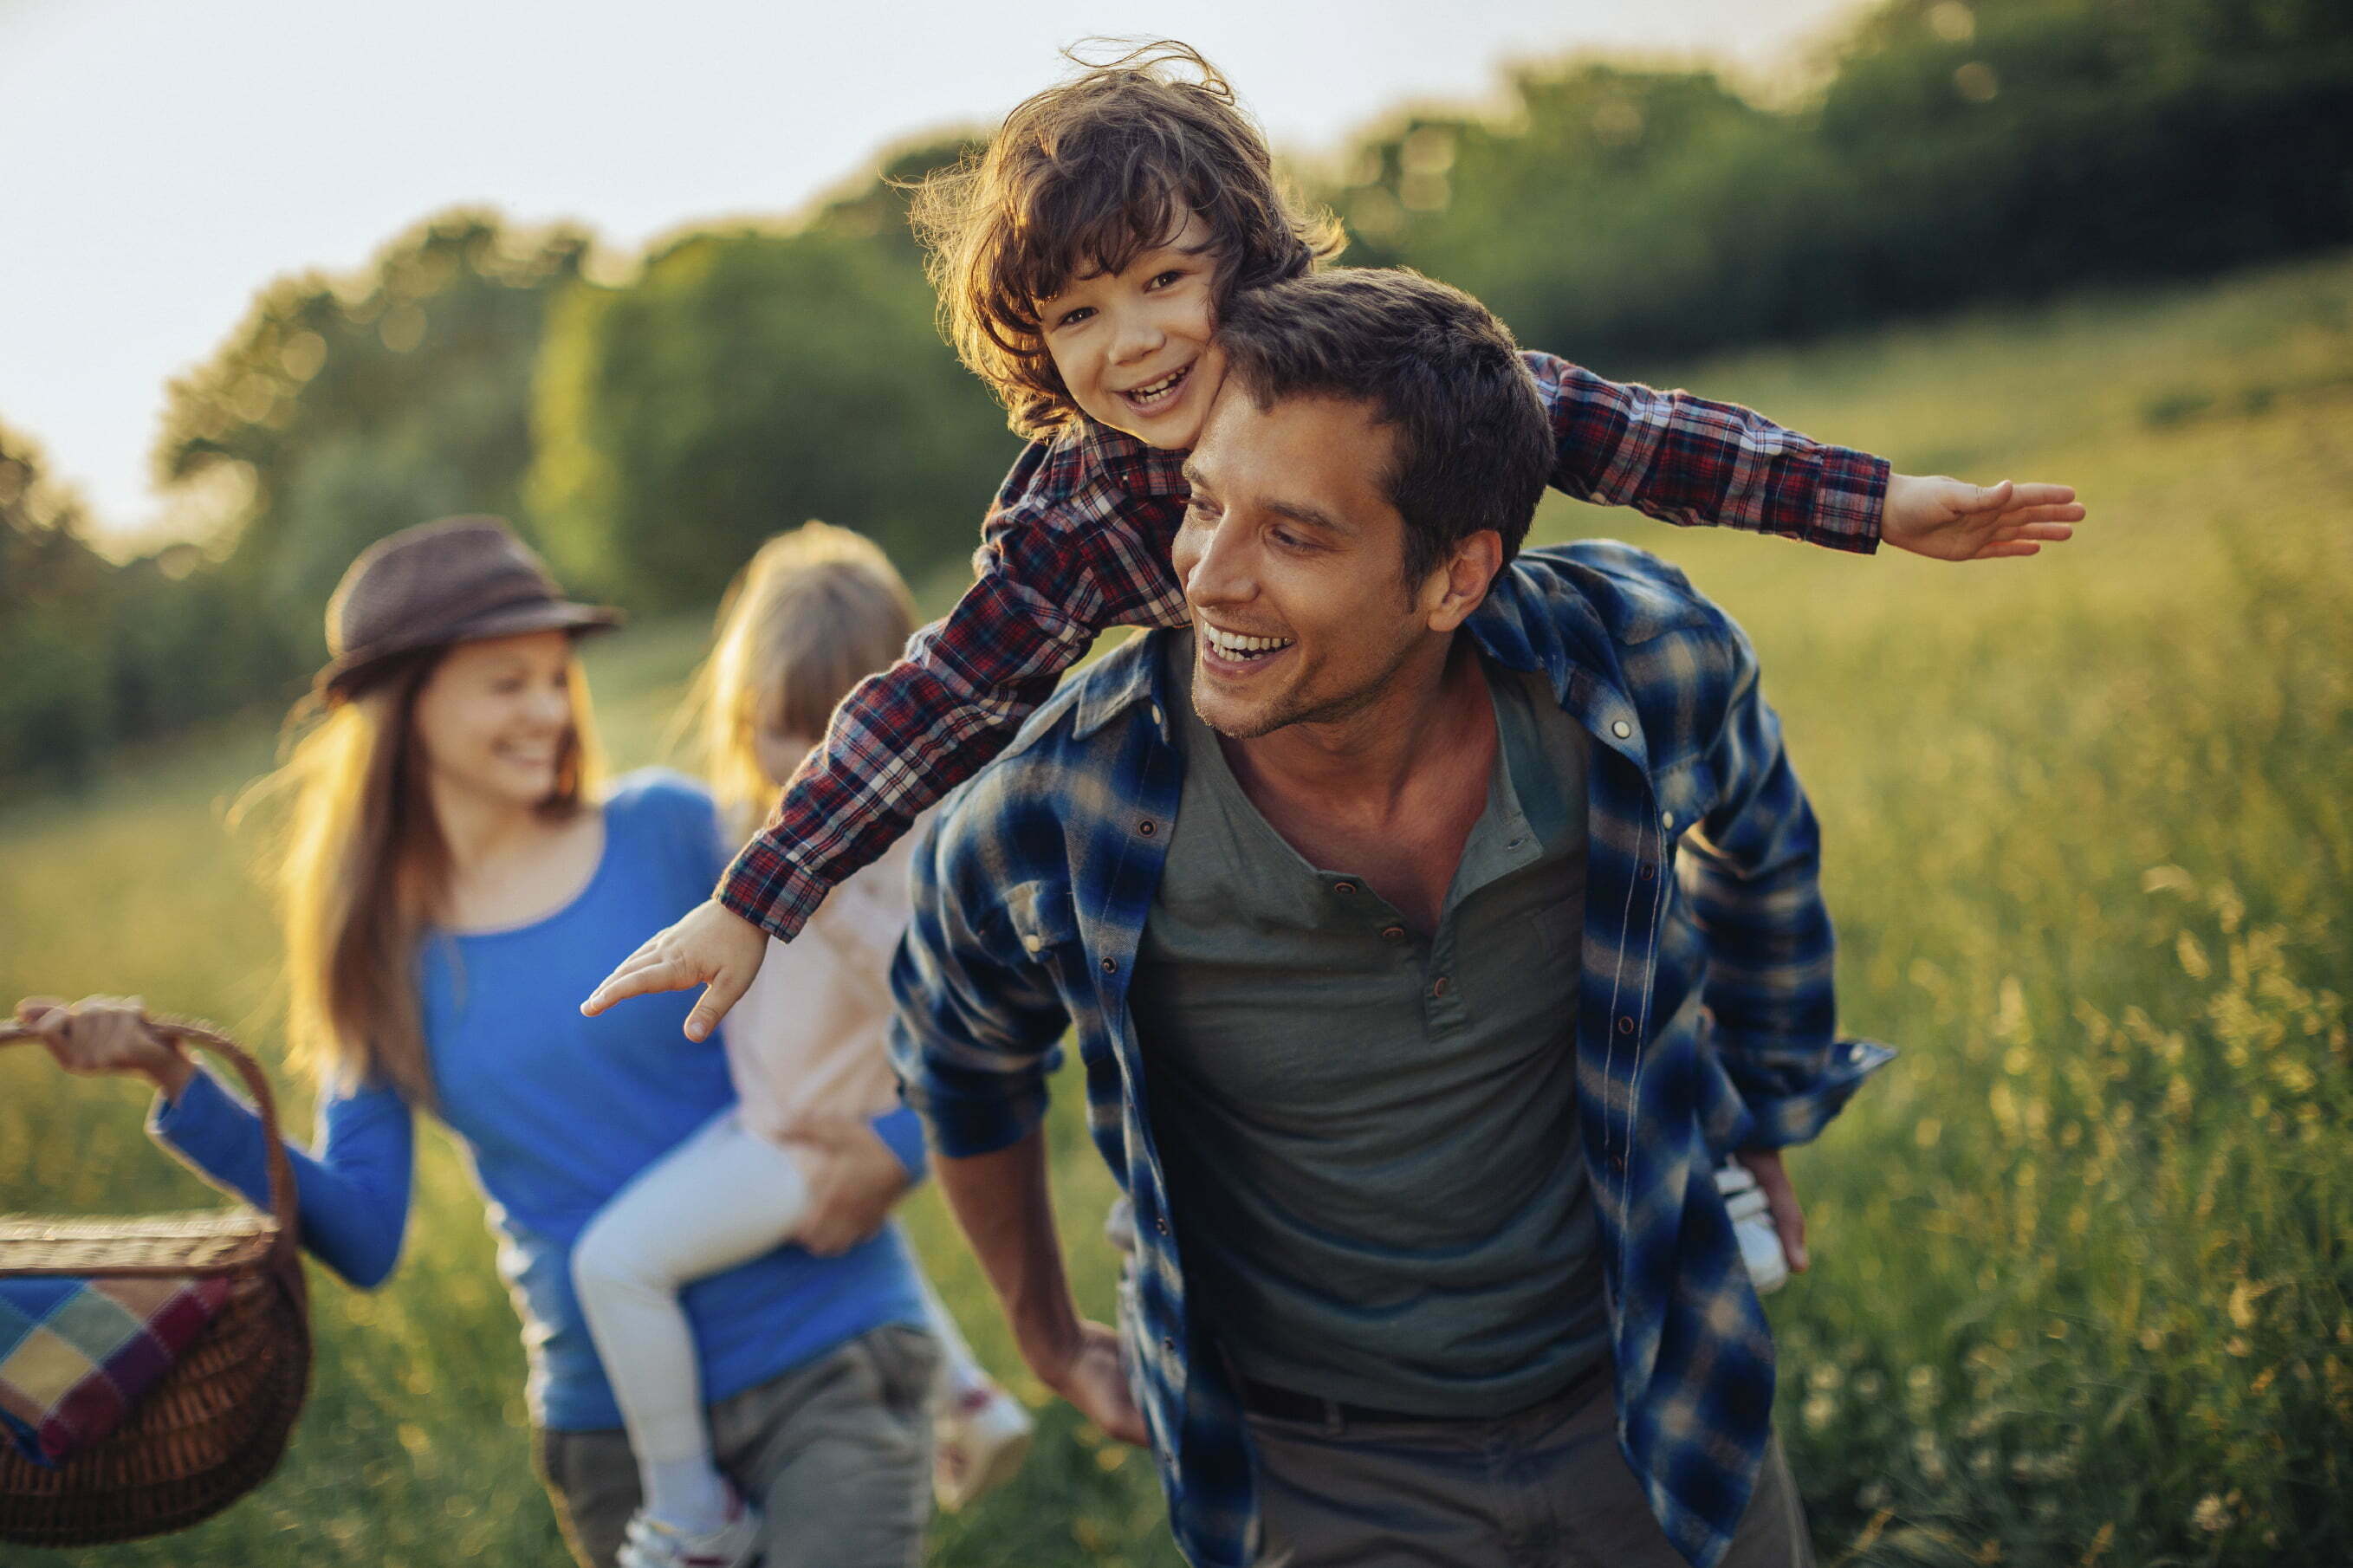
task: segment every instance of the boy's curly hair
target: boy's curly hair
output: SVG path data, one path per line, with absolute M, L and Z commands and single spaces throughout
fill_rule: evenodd
M 1345 241 L 1329 214 L 1305 209 L 1276 176 L 1265 138 L 1240 109 L 1231 87 L 1195 48 L 1172 39 L 1139 44 L 1100 64 L 1065 51 L 1082 69 L 1014 108 L 985 152 L 925 177 L 913 193 L 913 221 L 926 248 L 944 337 L 1006 405 L 1011 428 L 1026 437 L 1050 436 L 1079 415 L 1045 348 L 1036 303 L 1059 294 L 1074 276 L 1119 272 L 1140 252 L 1166 243 L 1197 213 L 1209 228 L 1220 303 L 1233 291 L 1299 276 L 1336 254 Z

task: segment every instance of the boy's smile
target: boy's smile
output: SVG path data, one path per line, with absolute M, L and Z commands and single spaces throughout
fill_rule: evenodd
M 1159 448 L 1189 449 L 1197 441 L 1222 374 L 1222 358 L 1214 344 L 1214 297 L 1218 268 L 1208 226 L 1196 215 L 1164 245 L 1139 253 L 1117 274 L 1097 272 L 1072 279 L 1060 293 L 1038 304 L 1043 341 L 1071 399 L 1089 417 Z

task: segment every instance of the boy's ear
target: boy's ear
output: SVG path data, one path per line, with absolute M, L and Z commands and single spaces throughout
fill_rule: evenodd
M 1503 563 L 1503 548 L 1499 531 L 1483 529 L 1459 542 L 1446 559 L 1431 574 L 1424 589 L 1429 629 L 1449 633 L 1461 626 L 1483 600 Z

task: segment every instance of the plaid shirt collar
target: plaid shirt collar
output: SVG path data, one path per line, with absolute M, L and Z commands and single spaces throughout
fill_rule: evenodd
M 1700 1568 L 1720 1559 L 1746 1506 L 1768 1435 L 1774 1383 L 1771 1340 L 1711 1174 L 1726 1150 L 1810 1139 L 1889 1052 L 1833 1037 L 1829 925 L 1814 887 L 1814 824 L 1759 700 L 1745 638 L 1670 566 L 1626 545 L 1591 542 L 1525 554 L 1466 627 L 1489 658 L 1543 675 L 1593 740 L 1588 902 L 1577 1045 L 1579 1132 L 1595 1195 L 1611 1314 L 1620 1445 L 1670 1539 Z M 1248 1429 L 1220 1355 L 1191 1336 L 1166 1189 L 1140 1089 L 1145 1079 L 1125 992 L 1183 786 L 1155 637 L 1134 639 L 1065 688 L 1000 761 L 949 805 L 916 859 L 914 925 L 896 975 L 902 1007 L 893 1044 L 910 1096 L 952 1157 L 1007 1147 L 1035 1126 L 1066 1022 L 1086 1060 L 1092 1132 L 1134 1205 L 1139 1235 L 1128 1348 L 1178 1543 L 1197 1568 L 1242 1568 L 1259 1549 L 1255 1482 Z M 1710 842 L 1683 849 L 1683 889 L 1672 873 L 1681 828 L 1697 824 Z M 1152 722 L 1113 725 L 1144 705 Z

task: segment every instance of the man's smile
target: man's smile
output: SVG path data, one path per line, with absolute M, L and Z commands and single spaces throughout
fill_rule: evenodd
M 1255 673 L 1295 646 L 1295 638 L 1249 635 L 1225 631 L 1196 617 L 1204 665 L 1223 676 Z

